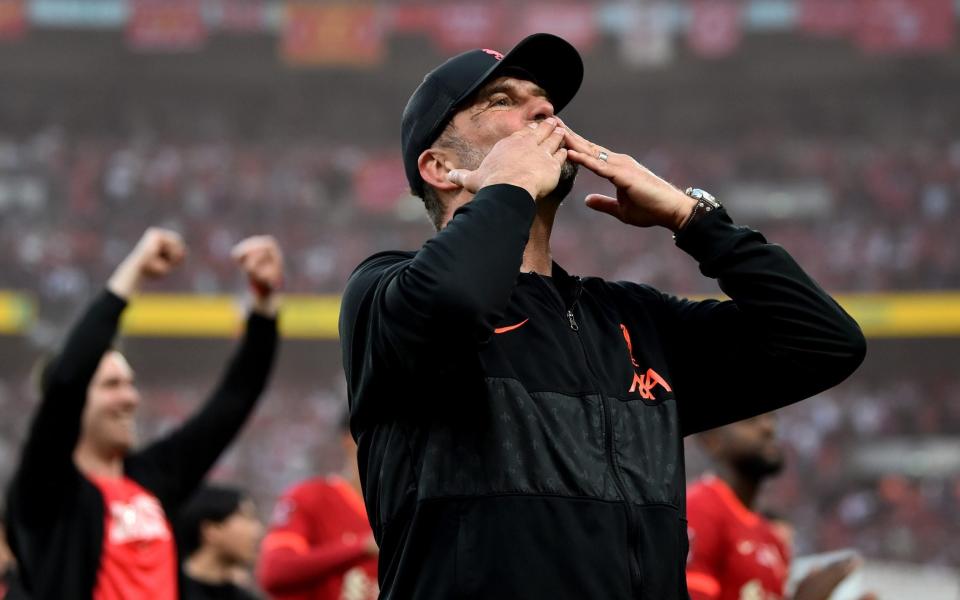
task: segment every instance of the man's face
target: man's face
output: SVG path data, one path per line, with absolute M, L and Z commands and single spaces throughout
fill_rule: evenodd
M 776 436 L 776 418 L 771 412 L 723 427 L 709 434 L 716 437 L 710 442 L 711 451 L 718 459 L 730 465 L 743 474 L 756 479 L 760 479 L 777 473 L 782 469 L 784 462 L 783 450 Z
M 211 545 L 225 561 L 240 566 L 250 566 L 255 562 L 259 544 L 264 532 L 264 527 L 257 515 L 255 504 L 251 500 L 247 499 L 241 502 L 237 510 L 220 523 L 206 523 L 203 527 L 204 543 Z
M 493 80 L 480 89 L 470 103 L 454 115 L 451 122 L 458 136 L 464 143 L 465 148 L 456 148 L 460 160 L 456 167 L 461 168 L 476 169 L 498 141 L 532 124 L 554 116 L 554 109 L 544 90 L 531 81 L 516 77 L 504 76 Z M 577 165 L 568 161 L 563 166 L 555 197 L 561 198 L 568 193 L 577 172 Z
M 119 352 L 111 351 L 104 355 L 88 389 L 87 400 L 83 414 L 82 437 L 93 446 L 104 452 L 126 454 L 134 445 L 136 441 L 135 413 L 140 401 L 140 395 L 135 386 L 134 373 L 127 361 Z

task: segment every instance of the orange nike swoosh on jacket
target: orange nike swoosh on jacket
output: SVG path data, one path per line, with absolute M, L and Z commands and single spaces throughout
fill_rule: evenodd
M 519 328 L 528 322 L 530 318 L 528 318 L 518 323 L 513 325 L 496 328 L 494 331 L 495 334 L 501 334 L 509 332 Z

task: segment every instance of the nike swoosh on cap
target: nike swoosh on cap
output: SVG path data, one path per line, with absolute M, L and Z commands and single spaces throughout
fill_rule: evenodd
M 528 318 L 518 323 L 513 325 L 496 328 L 494 331 L 495 334 L 501 334 L 509 332 L 519 328 L 528 322 L 530 318 Z

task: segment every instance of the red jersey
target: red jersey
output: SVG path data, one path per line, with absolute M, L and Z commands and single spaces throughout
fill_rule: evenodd
M 150 598 L 154 600 L 177 600 L 177 561 L 173 535 L 161 505 L 157 498 L 134 481 L 126 477 L 118 478 L 90 477 L 104 498 L 105 520 L 100 566 L 93 595 L 94 600 L 121 600 L 133 598 Z
M 788 576 L 790 558 L 787 546 L 769 522 L 743 505 L 726 483 L 715 477 L 707 476 L 689 488 L 687 494 L 688 534 L 690 545 L 687 567 L 687 583 L 692 600 L 782 600 Z
M 368 544 L 372 536 L 363 499 L 348 482 L 339 477 L 311 479 L 293 487 L 282 496 L 275 509 L 270 530 L 263 542 L 258 576 L 262 587 L 276 600 L 376 600 L 379 594 L 377 579 L 377 558 L 368 551 Z

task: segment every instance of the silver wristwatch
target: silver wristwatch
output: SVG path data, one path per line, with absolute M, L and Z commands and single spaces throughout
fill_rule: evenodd
M 721 207 L 721 205 L 712 194 L 701 189 L 689 187 L 685 190 L 685 194 L 698 201 L 697 206 L 694 210 L 695 213 L 698 209 L 708 212 Z
M 689 216 L 680 227 L 678 231 L 683 231 L 700 213 L 709 213 L 722 207 L 722 205 L 717 201 L 713 195 L 706 191 L 698 188 L 688 187 L 684 193 L 688 196 L 696 200 L 697 202 Z

